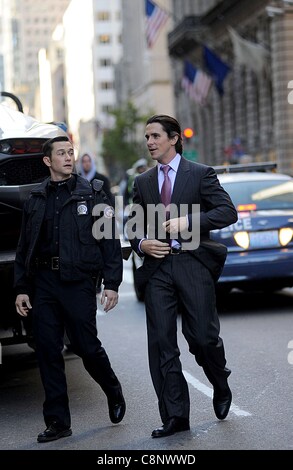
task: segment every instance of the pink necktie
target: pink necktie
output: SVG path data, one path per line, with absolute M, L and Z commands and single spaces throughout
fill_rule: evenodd
M 166 220 L 170 220 L 170 210 L 169 206 L 171 202 L 172 188 L 171 181 L 169 176 L 168 173 L 171 168 L 169 165 L 165 165 L 167 166 L 161 166 L 161 169 L 164 173 L 164 181 L 161 190 L 161 198 L 162 202 L 166 208 Z M 171 246 L 172 244 L 172 240 L 170 239 L 170 235 L 168 232 L 166 235 L 166 242 Z
M 169 204 L 170 206 L 171 201 L 172 187 L 170 178 L 168 174 L 168 173 L 171 168 L 169 165 L 165 165 L 167 166 L 161 166 L 161 169 L 164 173 L 164 181 L 161 190 L 161 199 L 166 208 L 166 218 L 168 219 L 170 215 Z

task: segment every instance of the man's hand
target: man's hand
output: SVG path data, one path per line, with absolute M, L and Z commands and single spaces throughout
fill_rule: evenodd
M 170 247 L 168 243 L 163 242 L 156 240 L 143 240 L 141 244 L 141 248 L 142 252 L 150 256 L 152 256 L 156 258 L 163 258 L 169 253 L 170 249 Z
M 118 293 L 115 291 L 105 289 L 107 290 L 103 290 L 101 298 L 101 305 L 104 305 L 105 301 L 107 302 L 104 307 L 104 311 L 107 312 L 114 308 L 117 305 L 118 301 Z
M 173 234 L 178 234 L 183 231 L 188 227 L 188 223 L 186 215 L 182 217 L 170 219 L 163 223 L 163 226 L 168 233 Z
M 27 317 L 29 311 L 32 307 L 30 303 L 30 300 L 28 295 L 24 294 L 20 294 L 18 295 L 17 295 L 15 303 L 17 312 L 20 315 L 24 317 Z

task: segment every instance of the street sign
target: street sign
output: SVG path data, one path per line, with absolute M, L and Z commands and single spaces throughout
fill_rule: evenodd
M 193 161 L 197 161 L 198 157 L 198 153 L 197 150 L 184 150 L 183 152 L 183 156 L 188 160 Z

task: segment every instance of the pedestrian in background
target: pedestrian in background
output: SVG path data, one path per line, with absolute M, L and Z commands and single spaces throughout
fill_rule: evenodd
M 122 257 L 120 241 L 114 238 L 96 241 L 92 234 L 93 221 L 92 210 L 95 204 L 105 204 L 99 187 L 92 186 L 87 180 L 73 173 L 74 163 L 74 151 L 72 143 L 68 137 L 54 137 L 43 145 L 44 163 L 50 170 L 50 177 L 31 191 L 30 197 L 24 204 L 22 228 L 16 254 L 15 269 L 16 309 L 21 316 L 26 317 L 31 309 L 33 320 L 33 329 L 42 382 L 45 390 L 45 400 L 43 406 L 43 412 L 46 428 L 37 438 L 38 442 L 47 442 L 71 435 L 71 423 L 63 354 L 63 337 L 65 328 L 74 352 L 81 357 L 85 368 L 91 376 L 101 387 L 107 397 L 110 420 L 114 423 L 118 423 L 123 419 L 125 412 L 125 402 L 120 383 L 113 370 L 106 352 L 97 336 L 96 321 L 96 279 L 102 269 L 104 288 L 101 301 L 106 312 L 115 307 L 118 301 L 118 290 L 122 280 Z M 114 212 L 109 203 L 105 210 L 115 226 Z
M 135 178 L 140 174 L 144 173 L 148 168 L 148 161 L 144 158 L 139 158 L 133 165 L 131 169 L 127 171 L 125 177 L 121 183 L 120 188 L 121 194 L 123 197 L 123 203 L 124 207 L 128 206 L 128 205 L 132 204 L 133 190 L 133 186 Z
M 116 205 L 115 204 L 114 196 L 111 190 L 110 181 L 108 177 L 101 173 L 97 171 L 95 162 L 94 158 L 91 154 L 87 152 L 82 155 L 79 160 L 79 174 L 90 182 L 96 179 L 103 181 L 103 190 L 107 195 L 112 206 Z
M 144 211 L 143 227 L 139 229 L 144 233 L 144 237 L 136 237 L 132 231 L 131 214 L 128 224 L 128 237 L 135 252 L 144 258 L 144 263 L 135 273 L 138 286 L 145 289 L 145 303 L 147 319 L 148 350 L 150 372 L 158 400 L 162 426 L 152 431 L 152 437 L 159 438 L 190 429 L 190 402 L 188 386 L 183 373 L 177 341 L 177 317 L 180 312 L 182 319 L 182 331 L 193 355 L 213 387 L 213 408 L 218 419 L 224 419 L 228 414 L 232 398 L 232 394 L 227 380 L 231 372 L 227 367 L 223 342 L 219 335 L 220 327 L 216 306 L 215 284 L 224 265 L 227 251 L 226 247 L 210 239 L 210 230 L 220 229 L 237 221 L 237 212 L 228 194 L 221 186 L 213 168 L 205 165 L 188 161 L 182 155 L 182 133 L 178 120 L 166 115 L 155 115 L 147 120 L 145 132 L 145 136 L 149 153 L 157 165 L 135 178 L 133 196 L 133 218 L 138 213 L 135 209 L 138 204 Z M 158 233 L 160 227 L 152 225 L 159 222 L 147 217 L 153 212 L 147 209 L 151 206 L 156 206 L 160 203 L 164 205 L 168 213 L 171 203 L 177 206 L 179 217 L 169 218 L 162 224 L 165 231 L 164 238 L 148 239 L 148 233 Z M 181 235 L 192 223 L 192 204 L 200 205 L 200 243 L 197 249 L 183 249 L 182 244 L 187 242 Z M 182 216 L 181 205 L 188 205 L 188 214 Z

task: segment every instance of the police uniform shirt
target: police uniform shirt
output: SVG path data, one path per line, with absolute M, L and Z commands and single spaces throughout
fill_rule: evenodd
M 47 188 L 47 198 L 45 215 L 41 230 L 38 252 L 38 257 L 48 257 L 59 256 L 59 238 L 60 216 L 62 207 L 69 198 L 74 188 L 75 179 L 72 177 L 64 181 L 57 182 L 55 181 L 50 181 Z

